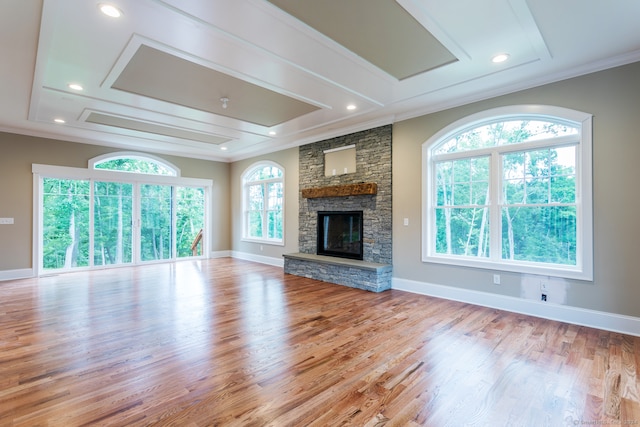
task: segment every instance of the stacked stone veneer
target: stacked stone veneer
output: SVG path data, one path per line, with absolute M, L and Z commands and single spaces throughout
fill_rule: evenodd
M 376 182 L 378 190 L 376 195 L 315 198 L 299 198 L 299 249 L 302 254 L 316 254 L 317 236 L 317 211 L 348 211 L 359 210 L 363 211 L 363 263 L 367 268 L 358 269 L 358 261 L 350 261 L 348 266 L 341 263 L 321 262 L 289 258 L 285 254 L 285 272 L 367 290 L 379 291 L 391 288 L 392 237 L 392 165 L 391 125 L 380 127 L 323 141 L 305 145 L 299 147 L 299 181 L 300 189 L 322 187 L 365 182 Z M 356 169 L 354 173 L 325 177 L 324 172 L 324 151 L 355 144 L 356 154 Z M 379 265 L 375 272 L 371 273 L 371 263 Z

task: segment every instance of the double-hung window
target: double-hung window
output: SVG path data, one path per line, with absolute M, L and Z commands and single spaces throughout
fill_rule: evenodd
M 461 120 L 442 130 L 423 145 L 424 218 L 423 261 L 589 280 L 592 276 L 591 124 L 591 115 L 561 108 L 544 106 L 511 106 L 487 111 Z
M 283 244 L 284 216 L 284 172 L 280 166 L 272 162 L 262 162 L 249 167 L 242 176 L 243 186 L 243 239 L 268 243 Z

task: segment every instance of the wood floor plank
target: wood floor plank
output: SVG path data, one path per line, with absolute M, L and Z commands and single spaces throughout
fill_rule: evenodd
M 280 268 L 226 258 L 82 272 L 0 283 L 0 426 L 307 426 L 509 426 L 640 425 L 639 380 L 640 338 L 394 290 L 378 294 L 284 274 Z

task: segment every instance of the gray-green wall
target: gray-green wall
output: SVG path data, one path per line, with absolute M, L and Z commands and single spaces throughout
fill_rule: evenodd
M 0 174 L 0 217 L 14 218 L 15 223 L 11 225 L 0 225 L 0 271 L 28 269 L 32 267 L 32 236 L 33 186 L 32 163 L 82 168 L 86 168 L 90 159 L 99 155 L 123 150 L 110 148 L 0 132 Z M 228 251 L 231 245 L 230 235 L 231 223 L 230 217 L 229 174 L 230 164 L 181 157 L 158 155 L 180 168 L 183 177 L 211 179 L 213 183 L 212 194 L 212 251 Z
M 231 215 L 233 219 L 232 230 L 232 249 L 237 252 L 257 257 L 267 257 L 275 264 L 283 264 L 282 254 L 298 252 L 298 242 L 299 180 L 298 154 L 299 148 L 293 148 L 232 163 L 231 168 Z M 285 212 L 284 219 L 285 223 L 284 240 L 284 245 L 275 245 L 242 241 L 242 188 L 241 176 L 253 164 L 263 160 L 273 161 L 283 167 L 285 176 Z
M 640 258 L 640 201 L 638 189 L 640 182 L 640 62 L 572 79 L 396 123 L 393 129 L 393 256 L 394 278 L 398 278 L 498 294 L 520 297 L 525 277 L 519 274 L 500 272 L 502 285 L 493 285 L 492 277 L 495 271 L 455 267 L 421 262 L 421 145 L 440 129 L 465 116 L 496 107 L 521 104 L 543 104 L 564 107 L 593 114 L 593 189 L 594 211 L 594 280 L 590 282 L 568 280 L 565 284 L 566 297 L 564 303 L 570 306 L 626 315 L 640 317 L 640 278 L 636 264 Z M 402 218 L 409 218 L 409 226 L 402 226 Z

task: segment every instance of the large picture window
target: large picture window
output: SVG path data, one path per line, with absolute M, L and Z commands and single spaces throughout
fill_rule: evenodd
M 272 162 L 264 162 L 250 166 L 242 176 L 243 186 L 243 239 L 278 244 L 283 244 L 284 216 L 284 172 L 280 166 Z
M 592 276 L 591 157 L 591 115 L 561 108 L 538 106 L 515 106 L 491 110 L 463 119 L 442 130 L 423 145 L 424 215 L 423 261 L 590 280 Z

